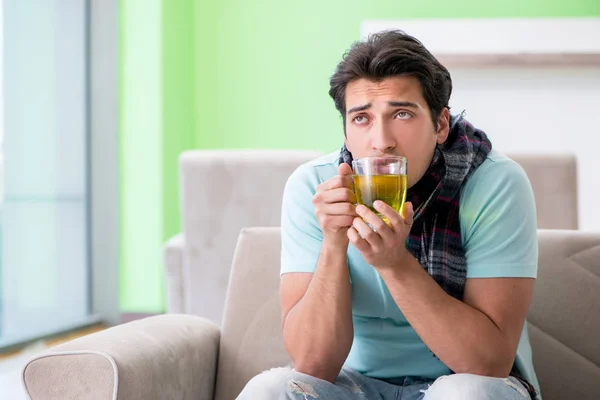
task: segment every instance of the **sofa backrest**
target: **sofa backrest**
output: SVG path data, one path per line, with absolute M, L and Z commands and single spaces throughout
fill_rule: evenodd
M 596 400 L 600 390 L 600 291 L 600 234 L 565 230 L 550 231 L 540 230 L 538 236 L 540 253 L 538 277 L 528 319 L 530 336 L 534 357 L 534 363 L 541 386 L 544 400 L 562 400 L 567 399 Z M 216 400 L 233 400 L 253 376 L 270 368 L 290 364 L 290 359 L 285 350 L 281 334 L 281 312 L 279 302 L 280 228 L 251 228 L 241 231 L 235 254 L 225 310 L 220 347 L 216 394 Z
M 531 183 L 535 198 L 538 229 L 565 229 L 574 230 L 578 229 L 578 199 L 577 166 L 576 157 L 571 154 L 549 154 L 545 155 L 539 154 L 507 154 L 510 158 L 517 162 L 525 171 Z M 557 212 L 557 205 L 560 205 L 560 212 Z
M 197 150 L 183 153 L 180 160 L 182 230 L 185 238 L 182 281 L 184 297 L 184 313 L 203 316 L 220 325 L 235 245 L 241 228 L 251 226 L 279 226 L 283 189 L 288 178 L 298 166 L 322 155 L 313 151 L 263 150 L 223 151 L 217 150 L 203 151 Z
M 184 152 L 180 158 L 181 202 L 183 241 L 183 276 L 177 280 L 183 294 L 183 308 L 175 311 L 199 315 L 210 319 L 219 324 L 221 320 L 226 289 L 235 245 L 240 229 L 255 226 L 279 226 L 282 192 L 288 177 L 299 165 L 323 155 L 319 152 L 309 151 L 275 150 L 247 150 L 233 151 L 201 150 Z M 571 155 L 534 155 L 514 154 L 509 156 L 522 166 L 530 179 L 535 195 L 538 218 L 538 228 L 551 229 L 577 229 L 577 186 L 575 157 Z M 560 212 L 556 212 L 556 204 L 561 204 Z

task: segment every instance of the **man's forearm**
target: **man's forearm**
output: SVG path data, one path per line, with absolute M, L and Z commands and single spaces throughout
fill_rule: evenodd
M 453 371 L 459 373 L 470 373 L 480 375 L 504 377 L 508 375 L 512 361 L 511 351 L 501 332 L 492 320 L 482 312 L 471 306 L 448 295 L 427 273 L 415 258 L 410 257 L 408 263 L 402 268 L 383 270 L 380 273 L 396 303 L 408 321 L 431 351 Z
M 351 348 L 353 337 L 353 329 L 351 307 L 351 289 L 347 261 L 346 250 L 337 248 L 329 249 L 324 244 L 318 265 L 307 290 L 302 299 L 290 310 L 283 324 L 284 343 L 298 371 L 326 380 L 333 382 L 336 378 Z

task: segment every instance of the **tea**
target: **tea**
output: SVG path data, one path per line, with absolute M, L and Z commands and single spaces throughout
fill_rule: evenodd
M 404 204 L 406 199 L 407 187 L 407 175 L 395 174 L 386 174 L 384 175 L 354 175 L 354 184 L 358 204 L 362 204 L 366 206 L 374 212 L 387 223 L 389 223 L 388 219 L 374 209 L 373 204 L 376 200 L 383 201 L 399 213 L 402 214 Z

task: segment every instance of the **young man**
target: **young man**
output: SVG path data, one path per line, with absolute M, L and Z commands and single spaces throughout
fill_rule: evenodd
M 345 144 L 343 150 L 301 166 L 288 180 L 283 198 L 282 231 L 281 300 L 284 342 L 295 368 L 282 368 L 263 373 L 250 381 L 239 399 L 390 399 L 427 400 L 540 399 L 525 322 L 537 271 L 536 216 L 532 189 L 521 167 L 492 148 L 486 135 L 459 116 L 450 116 L 448 105 L 452 88 L 449 72 L 414 38 L 399 31 L 387 31 L 351 46 L 330 80 L 330 94 L 344 121 Z M 399 155 L 407 158 L 409 190 L 403 216 L 385 204 L 376 204 L 377 210 L 389 219 L 390 225 L 364 206 L 355 206 L 350 160 L 380 155 Z

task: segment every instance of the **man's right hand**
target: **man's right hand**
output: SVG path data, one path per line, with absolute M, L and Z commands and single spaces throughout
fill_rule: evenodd
M 347 229 L 352 226 L 354 218 L 358 216 L 355 209 L 356 197 L 354 192 L 353 175 L 352 170 L 348 164 L 342 163 L 338 168 L 338 175 L 320 184 L 317 188 L 316 193 L 313 198 L 313 202 L 315 209 L 315 213 L 323 233 L 324 244 L 335 246 L 348 246 Z

